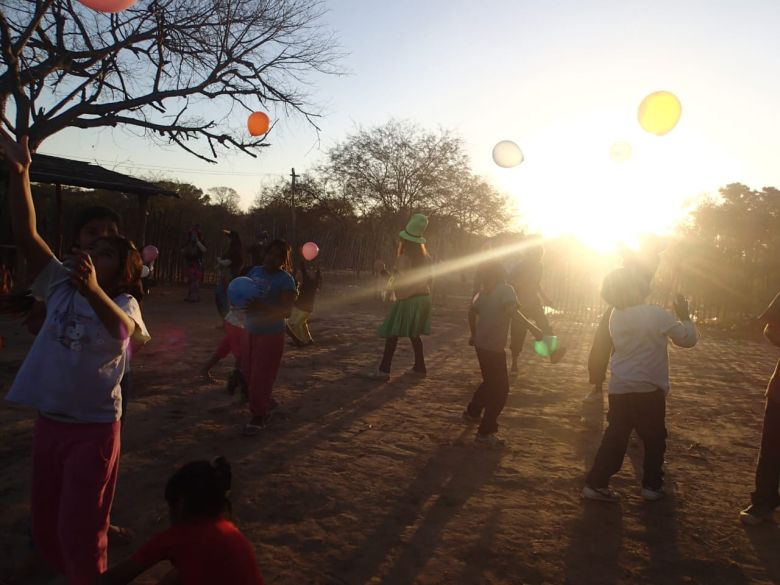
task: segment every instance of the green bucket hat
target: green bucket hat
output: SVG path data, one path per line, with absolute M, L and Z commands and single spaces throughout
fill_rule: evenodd
M 417 213 L 411 217 L 405 229 L 399 233 L 399 237 L 408 241 L 420 244 L 425 244 L 426 240 L 423 235 L 428 225 L 428 218 L 423 214 Z

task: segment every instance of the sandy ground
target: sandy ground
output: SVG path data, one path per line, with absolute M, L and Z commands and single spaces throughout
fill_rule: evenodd
M 578 498 L 584 476 L 600 440 L 600 425 L 583 425 L 581 400 L 587 392 L 586 356 L 594 325 L 557 319 L 554 325 L 571 350 L 563 363 L 554 366 L 527 352 L 500 422 L 511 447 L 500 453 L 475 447 L 472 428 L 465 427 L 459 415 L 479 379 L 475 355 L 467 343 L 463 296 L 436 305 L 433 335 L 425 340 L 429 374 L 426 380 L 404 373 L 411 365 L 411 348 L 401 342 L 391 383 L 381 384 L 358 376 L 377 362 L 382 345 L 374 333 L 385 309 L 378 301 L 354 298 L 362 289 L 342 279 L 331 279 L 311 327 L 318 343 L 314 348 L 288 350 L 275 393 L 285 412 L 259 437 L 245 438 L 239 435 L 248 408 L 224 392 L 224 385 L 200 385 L 192 375 L 218 342 L 221 330 L 209 291 L 198 306 L 183 303 L 180 289 L 155 290 L 143 309 L 154 341 L 136 356 L 133 368 L 135 397 L 129 407 L 113 521 L 138 531 L 137 544 L 166 526 L 167 514 L 162 493 L 167 476 L 184 461 L 224 454 L 232 461 L 234 519 L 254 546 L 268 584 L 453 584 L 780 583 L 780 531 L 775 523 L 748 530 L 739 525 L 736 514 L 748 501 L 760 432 L 764 388 L 778 352 L 760 341 L 705 339 L 693 350 L 673 352 L 673 392 L 668 401 L 667 487 L 672 497 L 649 505 L 638 496 L 641 445 L 633 444 L 614 485 L 625 497 L 620 505 L 584 503 Z M 0 570 L 5 572 L 26 550 L 32 412 L 3 403 L 0 407 Z M 8 385 L 31 339 L 15 325 L 2 323 L 0 333 L 8 339 L 0 361 L 0 383 Z M 134 546 L 110 548 L 112 563 L 132 552 Z M 226 361 L 214 372 L 224 378 L 231 365 Z

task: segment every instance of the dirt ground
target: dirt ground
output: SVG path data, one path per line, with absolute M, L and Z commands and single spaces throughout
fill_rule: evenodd
M 219 321 L 209 290 L 200 305 L 184 304 L 181 289 L 155 290 L 143 309 L 153 340 L 133 361 L 133 398 L 128 410 L 113 522 L 137 530 L 136 544 L 109 550 L 112 563 L 122 559 L 149 536 L 167 526 L 167 513 L 162 495 L 166 479 L 179 464 L 224 453 L 233 464 L 233 518 L 254 546 L 267 583 L 283 585 L 442 584 L 537 584 L 699 583 L 704 584 L 780 583 L 780 531 L 776 523 L 745 530 L 736 515 L 748 501 L 760 432 L 764 387 L 779 352 L 762 342 L 705 338 L 694 350 L 672 351 L 673 389 L 668 401 L 667 501 L 647 504 L 638 495 L 642 447 L 634 443 L 613 486 L 624 495 L 621 505 L 581 502 L 578 493 L 601 436 L 600 425 L 583 425 L 581 400 L 588 391 L 586 361 L 593 324 L 573 323 L 560 316 L 554 324 L 570 349 L 565 361 L 554 366 L 527 352 L 500 422 L 511 447 L 499 453 L 475 447 L 472 432 L 459 417 L 479 378 L 475 353 L 468 345 L 464 308 L 467 296 L 453 297 L 435 307 L 433 335 L 425 340 L 429 376 L 423 380 L 404 373 L 411 365 L 411 348 L 401 342 L 391 383 L 378 383 L 358 376 L 377 362 L 382 346 L 374 332 L 386 309 L 377 301 L 359 298 L 366 287 L 335 277 L 326 287 L 312 325 L 317 346 L 287 351 L 274 396 L 283 402 L 283 412 L 260 437 L 246 438 L 239 435 L 248 407 L 225 393 L 223 385 L 201 385 L 193 375 L 220 339 Z M 2 402 L 0 406 L 0 575 L 25 553 L 33 412 Z M 16 324 L 0 323 L 7 345 L 0 355 L 0 382 L 7 387 L 31 340 Z M 227 359 L 215 372 L 224 379 L 230 366 Z

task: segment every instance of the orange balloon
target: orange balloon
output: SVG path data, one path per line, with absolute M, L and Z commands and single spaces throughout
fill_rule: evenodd
M 260 112 L 254 112 L 249 116 L 247 125 L 250 135 L 255 136 L 259 136 L 268 132 L 270 125 L 270 120 L 267 114 Z
M 80 3 L 89 8 L 97 11 L 109 13 L 116 13 L 131 7 L 137 0 L 78 0 Z

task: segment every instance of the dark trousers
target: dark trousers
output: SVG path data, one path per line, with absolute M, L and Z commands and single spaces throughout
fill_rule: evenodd
M 380 371 L 389 373 L 391 368 L 393 357 L 396 350 L 399 338 L 396 336 L 386 338 L 385 347 L 381 363 L 379 367 Z M 415 337 L 410 339 L 414 352 L 415 359 L 413 368 L 415 372 L 426 373 L 426 369 L 424 357 L 422 341 L 420 337 Z
M 780 481 L 780 403 L 767 399 L 759 456 L 755 474 L 755 490 L 751 495 L 752 504 L 766 506 L 773 509 L 780 506 L 780 496 L 778 492 Z
M 482 383 L 475 392 L 467 408 L 468 414 L 473 417 L 482 417 L 478 432 L 484 435 L 495 434 L 498 430 L 497 420 L 507 401 L 509 390 L 509 384 L 506 360 L 506 355 L 504 351 L 497 352 L 476 348 L 477 355 L 483 379 Z
M 122 403 L 122 412 L 120 420 L 123 424 L 122 428 L 124 428 L 124 423 L 131 396 L 131 371 L 125 371 L 123 377 L 120 382 L 120 387 Z
M 534 322 L 545 335 L 553 335 L 553 330 L 549 321 L 544 312 L 544 308 L 540 302 L 530 304 L 520 305 L 519 309 L 530 321 Z M 527 327 L 520 321 L 513 319 L 511 322 L 511 335 L 510 348 L 513 360 L 521 353 L 527 333 Z
M 609 329 L 609 321 L 613 308 L 609 306 L 601 318 L 595 334 L 589 355 L 588 363 L 589 381 L 591 384 L 600 385 L 604 383 L 608 366 L 613 350 L 613 345 Z
M 620 471 L 631 433 L 634 429 L 644 444 L 644 456 L 642 486 L 656 490 L 663 486 L 663 465 L 667 433 L 665 426 L 665 393 L 660 389 L 653 392 L 609 395 L 608 426 L 604 434 L 592 468 L 587 477 L 586 482 L 591 488 L 607 488 L 611 476 Z

